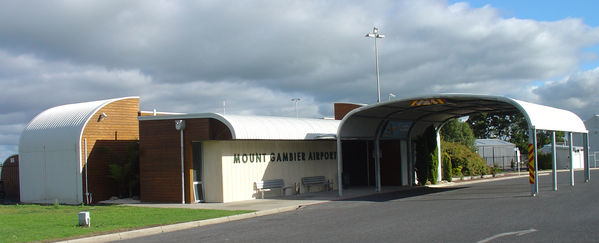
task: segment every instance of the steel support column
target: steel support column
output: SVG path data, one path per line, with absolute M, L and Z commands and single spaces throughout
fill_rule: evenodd
M 558 190 L 557 183 L 557 173 L 556 169 L 557 165 L 557 158 L 556 139 L 556 135 L 555 131 L 552 131 L 552 137 L 551 141 L 552 149 L 552 172 L 553 176 L 552 178 L 553 186 L 553 190 L 556 191 Z
M 381 192 L 381 184 L 380 165 L 380 155 L 381 157 L 380 148 L 380 141 L 379 136 L 377 136 L 374 142 L 375 150 L 375 172 L 376 188 L 376 192 Z
M 536 196 L 538 193 L 538 163 L 537 152 L 536 129 L 534 126 L 530 128 L 529 135 L 529 141 L 532 145 L 534 154 L 534 184 L 531 184 L 531 196 Z M 528 151 L 529 154 L 532 151 Z
M 440 131 L 442 126 L 440 126 L 437 130 L 436 128 L 436 132 L 437 156 L 438 154 L 437 159 L 438 163 L 437 168 L 437 182 L 441 181 L 442 179 L 442 164 L 441 166 L 442 161 L 441 144 L 441 140 Z
M 342 174 L 343 169 L 342 160 L 342 150 L 341 137 L 339 132 L 337 135 L 337 142 L 336 140 L 337 146 L 337 156 L 338 176 L 338 193 L 339 197 L 343 196 Z
M 573 148 L 573 136 L 572 132 L 569 132 L 568 134 L 569 148 L 570 166 L 570 178 L 571 186 L 574 186 L 575 182 L 574 181 L 574 167 Z
M 590 160 L 589 158 L 590 154 L 589 144 L 589 140 L 588 133 L 584 133 L 583 136 L 584 157 L 585 182 L 589 182 L 590 178 Z

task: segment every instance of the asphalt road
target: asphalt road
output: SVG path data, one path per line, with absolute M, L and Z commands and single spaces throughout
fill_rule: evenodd
M 585 184 L 582 171 L 576 173 L 576 187 L 570 187 L 569 173 L 559 173 L 559 191 L 553 192 L 550 175 L 540 177 L 540 194 L 535 197 L 530 197 L 530 186 L 527 178 L 520 178 L 483 183 L 463 185 L 450 188 L 417 188 L 395 193 L 382 194 L 350 200 L 333 202 L 304 207 L 295 211 L 185 230 L 129 240 L 122 242 L 599 242 L 599 170 L 594 170 L 591 176 L 591 182 Z

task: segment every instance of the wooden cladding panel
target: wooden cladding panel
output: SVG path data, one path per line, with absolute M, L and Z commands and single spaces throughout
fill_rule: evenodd
M 16 201 L 20 201 L 19 172 L 19 159 L 18 155 L 14 155 L 6 159 L 2 165 L 2 169 L 0 177 L 3 182 L 4 191 L 6 195 L 4 196 L 8 199 Z
M 114 179 L 110 178 L 110 173 L 108 168 L 108 164 L 121 162 L 126 155 L 126 151 L 128 146 L 139 139 L 139 123 L 137 118 L 139 110 L 139 98 L 129 98 L 113 102 L 103 107 L 94 114 L 85 126 L 81 140 L 82 168 L 85 166 L 85 159 L 87 156 L 90 167 L 88 167 L 88 186 L 93 198 L 93 202 L 109 199 L 110 197 L 119 195 L 119 189 Z M 83 195 L 86 195 L 85 186 L 85 174 L 83 174 Z M 87 143 L 87 155 L 86 153 L 85 143 Z M 101 118 L 104 113 L 106 117 Z
M 140 198 L 142 201 L 161 202 L 180 202 L 181 195 L 180 160 L 180 133 L 175 128 L 175 124 L 174 120 L 154 120 L 150 121 L 140 121 Z
M 170 120 L 150 120 L 140 121 L 140 197 L 142 201 L 161 202 L 181 202 L 181 181 L 180 132 L 175 129 L 175 119 Z M 226 125 L 217 120 L 206 118 L 199 118 L 197 119 L 186 119 L 186 127 L 183 133 L 184 139 L 184 173 L 185 193 L 186 203 L 191 203 L 193 199 L 193 157 L 192 142 L 198 142 L 217 139 L 222 140 L 227 139 L 231 139 L 231 133 Z

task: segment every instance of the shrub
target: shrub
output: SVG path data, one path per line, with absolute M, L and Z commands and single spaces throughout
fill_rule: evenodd
M 449 182 L 453 181 L 452 180 L 452 170 L 453 170 L 451 161 L 451 157 L 447 152 L 443 152 L 442 163 L 442 173 L 443 179 Z
M 540 153 L 537 155 L 538 161 L 538 169 L 541 170 L 552 169 L 552 157 L 551 153 Z
M 466 146 L 462 144 L 449 142 L 443 142 L 442 145 L 443 151 L 449 154 L 451 161 L 452 168 L 461 168 L 460 173 L 467 176 L 490 174 L 489 173 L 490 170 L 485 161 L 476 153 Z

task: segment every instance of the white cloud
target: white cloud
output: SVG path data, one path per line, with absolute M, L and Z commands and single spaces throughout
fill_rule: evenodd
M 584 71 L 575 73 L 562 80 L 554 82 L 548 82 L 532 90 L 533 94 L 537 95 L 539 102 L 551 106 L 558 107 L 572 111 L 578 114 L 583 119 L 589 118 L 595 114 L 599 114 L 599 86 L 599 67 L 592 70 Z
M 376 100 L 373 42 L 364 36 L 375 24 L 387 37 L 378 41 L 380 60 L 382 96 L 392 92 L 402 97 L 435 92 L 463 92 L 507 95 L 524 100 L 537 101 L 573 109 L 580 115 L 592 114 L 597 102 L 588 91 L 596 86 L 596 71 L 580 72 L 579 64 L 597 57 L 596 53 L 588 53 L 589 47 L 599 44 L 599 28 L 585 25 L 580 19 L 572 18 L 550 22 L 501 17 L 493 7 L 473 8 L 465 3 L 448 4 L 443 0 L 403 1 L 389 0 L 365 1 L 246 1 L 231 3 L 216 1 L 63 1 L 43 2 L 13 1 L 4 3 L 0 13 L 0 118 L 0 126 L 23 126 L 36 114 L 55 105 L 133 95 L 141 96 L 142 108 L 148 110 L 191 112 L 222 112 L 222 101 L 226 100 L 228 113 L 294 116 L 294 107 L 291 98 L 300 97 L 300 115 L 309 117 L 332 116 L 332 101 L 371 103 Z M 21 131 L 4 131 L 0 149 L 14 147 L 18 141 L 11 142 Z M 560 96 L 554 95 L 555 90 L 560 90 Z

